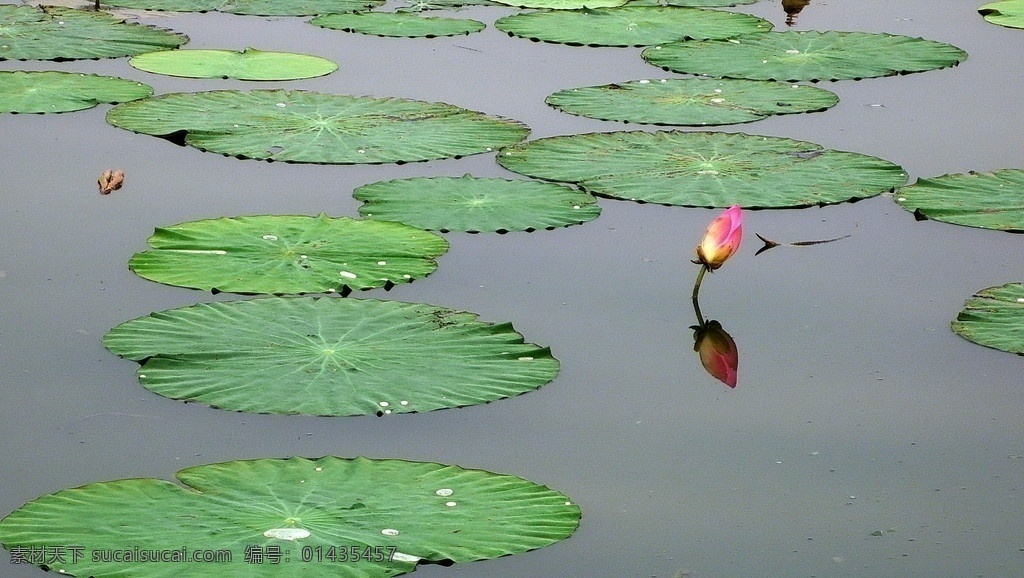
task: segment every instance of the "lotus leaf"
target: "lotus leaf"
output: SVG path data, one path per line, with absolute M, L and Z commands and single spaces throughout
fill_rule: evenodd
M 952 324 L 953 331 L 966 339 L 983 346 L 1024 356 L 1024 283 L 1010 283 L 1002 286 L 988 288 L 980 291 L 965 303 L 965 307 Z
M 152 51 L 178 47 L 188 41 L 187 36 L 170 31 L 126 22 L 107 13 L 49 6 L 41 7 L 6 5 L 0 5 L 0 59 L 35 60 L 66 60 L 122 57 Z
M 677 72 L 719 77 L 788 81 L 813 81 L 870 78 L 938 69 L 957 65 L 967 57 L 967 53 L 952 45 L 920 38 L 880 33 L 824 31 L 786 31 L 764 34 L 754 34 L 723 40 L 675 43 L 649 47 L 641 54 L 649 63 Z
M 466 562 L 525 552 L 553 544 L 570 536 L 579 524 L 580 509 L 564 494 L 515 476 L 434 463 L 387 459 L 326 457 L 318 458 L 256 459 L 192 466 L 175 474 L 180 484 L 160 479 L 140 478 L 93 483 L 36 498 L 0 521 L 0 541 L 14 553 L 61 548 L 67 554 L 66 545 L 79 546 L 81 555 L 47 565 L 61 575 L 130 578 L 242 578 L 269 576 L 276 578 L 379 578 L 413 572 L 418 563 Z M 151 554 L 167 561 L 148 561 L 141 558 Z
M 52 113 L 76 111 L 91 108 L 100 103 L 113 103 L 130 101 L 153 95 L 152 87 L 138 82 L 114 77 L 54 71 L 31 72 L 27 71 L 0 71 L 0 112 L 15 113 Z
M 983 16 L 986 21 L 1002 26 L 1016 28 L 1024 28 L 1024 0 L 1005 0 L 981 5 L 978 10 Z
M 189 50 L 173 50 L 152 52 L 133 57 L 129 62 L 135 68 L 149 72 L 174 76 L 196 78 L 228 78 L 263 81 L 305 79 L 329 74 L 338 68 L 334 62 L 317 56 L 289 53 L 262 51 L 252 48 L 247 48 L 243 51 L 199 49 Z
M 1024 169 L 1006 169 L 990 173 L 975 173 L 945 175 L 930 179 L 920 179 L 913 184 L 900 189 L 896 201 L 917 216 L 960 225 L 1024 233 Z
M 781 208 L 829 204 L 874 196 L 906 183 L 907 175 L 899 166 L 877 158 L 850 152 L 827 150 L 817 144 L 776 137 L 714 132 L 636 132 L 595 133 L 545 138 L 503 149 L 497 159 L 507 169 L 536 178 L 575 183 L 594 194 L 645 202 L 698 207 L 728 207 L 737 203 L 745 208 Z
M 363 10 L 383 5 L 385 0 L 102 0 L 105 5 L 136 9 L 184 12 L 203 12 L 214 11 L 242 15 L 269 16 L 313 16 L 319 14 L 349 12 Z
M 725 38 L 748 33 L 771 30 L 772 24 L 755 16 L 724 11 L 664 6 L 652 7 L 628 7 L 571 11 L 549 10 L 523 13 L 500 18 L 495 23 L 495 27 L 511 35 L 537 40 L 574 45 L 630 47 L 654 45 L 660 43 L 692 39 Z
M 240 293 L 296 294 L 367 289 L 408 282 L 431 273 L 436 267 L 435 258 L 447 251 L 448 245 L 443 237 L 399 223 L 321 216 L 317 217 L 299 216 L 255 216 L 194 221 L 156 230 L 148 241 L 151 249 L 132 256 L 129 267 L 139 276 L 162 283 L 192 288 Z
M 397 7 L 395 11 L 402 12 L 419 12 L 435 10 L 446 10 L 470 6 L 506 6 L 489 0 L 404 0 L 405 5 Z
M 825 110 L 835 105 L 839 99 L 834 93 L 810 86 L 761 81 L 692 78 L 679 79 L 642 80 L 599 86 L 568 89 L 552 94 L 546 99 L 547 103 L 565 112 L 605 120 L 667 125 L 720 125 L 756 121 L 770 115 L 812 112 Z
M 626 3 L 628 0 L 495 0 L 496 3 L 525 8 L 563 10 L 574 10 L 604 8 L 620 6 Z
M 365 203 L 358 209 L 361 215 L 368 218 L 401 222 L 427 230 L 482 232 L 534 231 L 578 224 L 597 218 L 601 209 L 590 194 L 566 186 L 546 182 L 492 178 L 477 178 L 467 175 L 460 178 L 446 177 L 405 179 L 374 183 L 356 189 L 353 197 Z
M 382 12 L 357 12 L 349 14 L 330 14 L 319 16 L 311 20 L 312 24 L 326 28 L 389 37 L 437 37 L 463 35 L 481 31 L 486 25 L 477 20 L 433 17 L 425 17 L 409 12 L 386 13 Z
M 486 403 L 531 391 L 553 380 L 560 365 L 547 348 L 526 343 L 510 324 L 481 323 L 475 314 L 423 304 L 341 298 L 279 297 L 205 304 L 155 313 L 117 326 L 106 335 L 103 343 L 115 354 L 140 362 L 139 380 L 148 390 L 173 399 L 197 401 L 219 408 L 244 412 L 341 416 L 420 412 Z
M 487 152 L 523 139 L 530 130 L 517 121 L 493 117 L 447 104 L 391 98 L 377 98 L 327 94 L 304 91 L 258 90 L 245 92 L 228 90 L 194 93 L 172 93 L 116 106 L 107 113 L 107 121 L 115 126 L 145 134 L 176 137 L 185 132 L 184 142 L 202 150 L 245 158 L 295 162 L 349 164 L 424 161 Z

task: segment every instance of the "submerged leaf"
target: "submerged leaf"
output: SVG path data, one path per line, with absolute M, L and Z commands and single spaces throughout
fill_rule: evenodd
M 196 49 L 149 52 L 132 58 L 129 62 L 134 68 L 149 72 L 173 76 L 196 78 L 229 78 L 261 81 L 302 79 L 322 76 L 337 70 L 338 66 L 333 62 L 324 58 L 302 54 L 262 51 L 252 48 L 247 48 L 243 51 Z
M 299 216 L 259 216 L 200 220 L 158 229 L 148 241 L 152 249 L 133 255 L 129 268 L 144 278 L 171 285 L 225 292 L 285 294 L 331 292 L 346 293 L 350 290 L 375 288 L 410 282 L 433 272 L 437 265 L 435 259 L 447 251 L 448 245 L 443 237 L 399 223 L 321 216 L 317 217 Z
M 856 153 L 823 149 L 819 144 L 774 137 L 731 133 L 666 131 L 654 133 L 635 131 L 561 136 L 530 141 L 501 150 L 497 160 L 507 169 L 536 178 L 576 183 L 591 193 L 624 199 L 673 205 L 726 208 L 736 203 L 746 208 L 781 208 L 829 204 L 874 196 L 906 183 L 907 176 L 901 167 L 884 160 Z
M 871 78 L 925 71 L 954 66 L 967 58 L 967 52 L 949 44 L 906 36 L 879 33 L 824 31 L 790 31 L 747 35 L 725 40 L 674 43 L 650 47 L 643 51 L 642 57 L 652 64 L 675 72 L 720 77 L 786 81 L 814 81 Z
M 201 12 L 214 11 L 242 15 L 269 16 L 313 16 L 319 14 L 349 12 L 363 10 L 383 5 L 385 0 L 103 0 L 104 5 L 147 10 L 158 10 L 180 12 Z
M 1001 286 L 988 288 L 980 291 L 965 303 L 965 307 L 952 324 L 953 331 L 972 342 L 988 347 L 1024 356 L 1024 283 L 1010 283 Z
M 5 5 L 0 5 L 0 60 L 12 59 L 25 60 L 65 60 L 124 57 L 151 51 L 178 47 L 188 41 L 187 36 L 170 31 L 126 22 L 105 12 L 47 6 L 41 7 Z
M 945 175 L 929 179 L 919 179 L 914 184 L 900 188 L 896 197 L 897 202 L 906 209 L 920 216 L 952 224 L 1024 233 L 1024 169 L 1005 169 L 989 173 L 971 173 Z
M 137 372 L 142 386 L 168 398 L 205 403 L 218 408 L 244 412 L 341 416 L 421 412 L 486 403 L 537 389 L 555 378 L 560 365 L 547 348 L 527 343 L 509 324 L 480 323 L 475 314 L 425 304 L 324 297 L 271 298 L 203 304 L 156 313 L 118 325 L 105 336 L 104 343 L 113 353 L 143 363 Z
M 100 103 L 111 103 L 128 102 L 153 95 L 152 87 L 135 81 L 113 77 L 88 74 L 53 71 L 2 71 L 0 75 L 0 112 L 17 113 L 48 113 L 69 112 L 91 108 Z
M 153 478 L 138 478 L 94 483 L 41 496 L 0 520 L 0 543 L 12 551 L 63 551 L 71 544 L 81 549 L 82 556 L 62 555 L 63 560 L 46 560 L 47 568 L 61 575 L 131 578 L 236 578 L 260 576 L 279 578 L 381 578 L 413 572 L 419 563 L 459 563 L 521 553 L 558 542 L 573 534 L 580 520 L 580 510 L 566 495 L 520 477 L 435 463 L 326 456 L 318 459 L 301 458 L 242 460 L 189 467 L 177 473 L 178 483 Z M 162 562 L 139 558 L 143 555 L 172 559 Z
M 552 10 L 521 13 L 501 18 L 495 22 L 495 27 L 511 35 L 537 40 L 574 45 L 633 47 L 690 39 L 725 38 L 737 35 L 771 30 L 772 25 L 765 20 L 751 15 L 724 11 L 664 6 L 651 7 L 628 7 L 571 11 Z
M 483 30 L 486 25 L 476 20 L 420 16 L 410 12 L 385 13 L 381 12 L 358 12 L 349 14 L 329 14 L 316 17 L 309 23 L 325 28 L 382 36 L 397 37 L 439 37 L 465 35 Z
M 115 126 L 136 132 L 160 136 L 185 134 L 184 142 L 202 150 L 245 158 L 310 163 L 378 163 L 423 161 L 483 153 L 520 141 L 530 130 L 517 121 L 496 117 L 446 104 L 391 98 L 376 98 L 326 94 L 306 91 L 256 90 L 247 92 L 226 90 L 195 93 L 172 93 L 116 106 L 107 113 L 107 121 Z
M 838 96 L 831 92 L 810 86 L 761 81 L 692 78 L 680 79 L 641 80 L 607 85 L 562 90 L 549 96 L 546 103 L 569 113 L 606 120 L 665 125 L 688 125 L 697 126 L 730 124 L 756 121 L 771 115 L 813 112 L 825 110 L 839 102 Z
M 365 203 L 359 209 L 361 216 L 382 220 L 397 221 L 428 230 L 481 232 L 486 231 L 504 232 L 555 228 L 583 223 L 597 217 L 601 211 L 592 195 L 563 185 L 545 182 L 491 178 L 477 178 L 467 175 L 461 178 L 445 177 L 404 179 L 369 184 L 354 190 L 354 197 Z

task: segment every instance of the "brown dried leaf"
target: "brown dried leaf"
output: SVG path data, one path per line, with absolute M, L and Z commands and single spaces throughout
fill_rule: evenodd
M 106 195 L 113 191 L 121 188 L 124 180 L 124 173 L 120 170 L 113 171 L 108 169 L 102 173 L 98 180 L 99 189 L 100 193 Z

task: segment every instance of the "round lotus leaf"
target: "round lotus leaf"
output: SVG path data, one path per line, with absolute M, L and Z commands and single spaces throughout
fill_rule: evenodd
M 568 113 L 605 120 L 664 125 L 684 125 L 697 126 L 730 124 L 756 121 L 771 115 L 824 111 L 839 102 L 838 96 L 831 92 L 810 86 L 751 80 L 692 78 L 677 79 L 642 80 L 598 86 L 568 89 L 550 95 L 546 100 L 548 104 Z
M 919 179 L 914 184 L 900 188 L 896 199 L 899 204 L 917 216 L 959 225 L 1024 233 L 1024 169 L 1006 169 L 990 173 L 970 173 L 946 175 L 930 179 Z
M 151 249 L 135 254 L 130 261 L 130 268 L 141 277 L 170 285 L 225 292 L 283 294 L 334 292 L 346 293 L 351 290 L 391 286 L 428 275 L 436 268 L 435 258 L 448 250 L 447 241 L 438 235 L 399 223 L 341 218 L 272 215 L 201 220 L 158 229 L 148 240 Z
M 1011 283 L 1005 285 L 983 289 L 966 302 L 965 307 L 952 324 L 953 331 L 974 343 L 1003 351 L 1024 355 L 1024 283 Z
M 467 175 L 460 178 L 450 177 L 416 178 L 373 183 L 356 189 L 353 196 L 364 203 L 358 210 L 363 217 L 389 221 L 397 221 L 428 230 L 482 232 L 530 231 L 576 225 L 596 218 L 601 211 L 592 195 L 567 186 L 546 182 L 492 178 L 478 178 Z
M 394 576 L 414 571 L 419 563 L 459 563 L 516 554 L 550 545 L 571 536 L 580 522 L 580 509 L 564 494 L 516 476 L 435 463 L 391 459 L 343 458 L 329 456 L 316 459 L 302 458 L 242 460 L 189 467 L 176 473 L 177 483 L 148 477 L 93 483 L 35 498 L 0 521 L 0 543 L 13 552 L 62 551 L 64 561 L 47 560 L 47 567 L 59 575 L 131 578 L 373 578 Z M 68 546 L 78 547 L 78 557 L 68 551 Z M 143 559 L 152 555 L 162 562 Z
M 677 72 L 709 76 L 784 81 L 819 81 L 879 77 L 938 69 L 957 65 L 967 57 L 967 53 L 952 45 L 920 38 L 880 33 L 824 31 L 786 31 L 764 34 L 753 34 L 730 39 L 675 43 L 649 47 L 641 54 L 649 63 Z
M 396 7 L 396 11 L 401 12 L 421 12 L 435 10 L 447 10 L 460 8 L 470 6 L 506 6 L 506 5 L 488 0 L 404 0 L 404 5 Z
M 91 108 L 100 103 L 110 103 L 125 102 L 153 95 L 152 87 L 138 82 L 114 77 L 54 71 L 5 71 L 0 73 L 0 112 L 13 113 L 52 113 L 76 111 Z
M 133 67 L 148 72 L 180 77 L 201 78 L 229 78 L 262 81 L 304 79 L 326 75 L 338 69 L 337 64 L 325 58 L 302 54 L 262 51 L 252 48 L 247 48 L 243 51 L 200 49 L 157 51 L 135 56 L 128 61 Z
M 167 137 L 178 137 L 185 132 L 184 143 L 206 151 L 244 158 L 294 162 L 350 164 L 423 161 L 483 153 L 521 140 L 530 132 L 523 124 L 446 104 L 391 98 L 373 98 L 300 91 L 265 90 L 243 91 L 226 90 L 194 93 L 171 93 L 116 106 L 107 113 L 107 121 L 112 125 L 136 132 Z
M 772 24 L 755 16 L 724 11 L 664 6 L 652 7 L 628 7 L 571 11 L 549 10 L 523 13 L 500 18 L 495 23 L 495 27 L 511 35 L 537 40 L 574 45 L 627 47 L 648 45 L 690 39 L 725 38 L 737 35 L 771 30 Z
M 627 2 L 627 0 L 493 0 L 498 3 L 517 7 L 539 9 L 566 10 L 575 10 L 604 8 L 621 6 Z
M 309 22 L 324 28 L 389 37 L 424 37 L 428 38 L 463 35 L 481 31 L 486 27 L 484 23 L 475 20 L 437 17 L 425 17 L 409 12 L 358 12 L 347 14 L 329 14 L 316 17 Z
M 105 346 L 113 353 L 142 363 L 137 375 L 143 387 L 172 399 L 201 402 L 222 409 L 258 413 L 299 414 L 339 416 L 420 412 L 486 403 L 535 390 L 554 379 L 560 366 L 548 348 L 526 343 L 510 324 L 481 323 L 475 314 L 423 304 L 330 297 L 278 297 L 204 304 L 160 312 L 118 325 L 104 337 Z
M 157 50 L 175 48 L 187 42 L 187 36 L 170 31 L 127 22 L 105 12 L 45 6 L 40 7 L 28 6 L 0 5 L 0 59 L 37 60 L 66 60 L 122 57 Z
M 874 196 L 904 184 L 908 177 L 901 167 L 881 159 L 851 152 L 827 150 L 817 144 L 776 137 L 716 132 L 637 131 L 558 136 L 531 141 L 502 150 L 498 156 L 499 163 L 509 170 L 536 178 L 575 183 L 594 194 L 644 202 L 697 207 L 728 207 L 737 203 L 745 208 L 780 208 L 830 204 Z
M 1016 28 L 1024 28 L 1024 0 L 1003 0 L 982 5 L 977 9 L 986 21 L 1002 26 Z
M 383 5 L 385 0 L 103 0 L 104 5 L 135 9 L 183 12 L 203 12 L 214 11 L 242 15 L 269 16 L 313 16 L 319 14 L 349 12 L 363 10 Z

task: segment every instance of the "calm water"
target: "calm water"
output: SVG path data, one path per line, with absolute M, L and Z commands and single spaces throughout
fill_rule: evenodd
M 420 569 L 415 576 L 530 577 L 801 577 L 1010 577 L 1024 575 L 1024 358 L 972 345 L 948 330 L 966 298 L 981 288 L 1024 280 L 1024 237 L 918 221 L 887 197 L 822 208 L 747 213 L 745 250 L 703 283 L 701 308 L 733 334 L 741 351 L 739 386 L 731 391 L 704 373 L 692 348 L 691 251 L 715 211 L 601 201 L 603 216 L 583 226 L 528 234 L 447 236 L 453 246 L 435 274 L 409 285 L 359 296 L 425 302 L 478 312 L 487 321 L 511 321 L 531 342 L 550 345 L 563 366 L 559 378 L 536 392 L 484 406 L 389 418 L 330 418 L 243 415 L 165 399 L 138 386 L 134 364 L 111 355 L 101 345 L 102 334 L 124 320 L 201 301 L 236 298 L 158 285 L 133 276 L 125 264 L 157 226 L 216 216 L 273 213 L 357 215 L 351 189 L 381 179 L 443 175 L 510 176 L 488 156 L 400 166 L 305 166 L 229 159 L 107 126 L 104 107 L 65 115 L 0 116 L 0 389 L 0 516 L 42 494 L 97 481 L 129 477 L 170 477 L 182 467 L 233 459 L 327 454 L 437 461 L 519 475 L 567 493 L 584 508 L 584 520 L 573 538 L 542 550 L 485 562 Z M 797 138 L 896 161 L 914 178 L 1022 166 L 1024 32 L 987 25 L 968 0 L 811 1 L 795 28 L 882 31 L 951 42 L 971 53 L 960 67 L 902 77 L 824 84 L 843 100 L 830 112 L 776 118 L 723 130 Z M 442 101 L 524 121 L 537 137 L 625 127 L 558 113 L 542 104 L 545 96 L 561 88 L 672 75 L 643 63 L 637 49 L 575 48 L 510 38 L 495 29 L 451 39 L 383 39 L 320 29 L 296 19 L 207 14 L 149 18 L 146 22 L 188 33 L 191 47 L 244 48 L 314 53 L 338 61 L 341 70 L 325 78 L 269 86 Z M 54 69 L 112 74 L 148 82 L 159 92 L 256 87 L 252 83 L 164 78 L 133 70 L 123 59 L 72 63 L 0 62 L 0 69 Z M 802 248 L 778 248 L 756 257 L 754 231 L 783 242 L 853 235 L 837 243 Z M 126 186 L 108 197 L 97 194 L 94 180 L 105 167 L 126 170 Z M 739 9 L 784 24 L 780 2 L 763 1 Z M 41 578 L 38 568 L 11 565 L 0 552 L 0 577 Z M 459 12 L 489 23 L 512 9 L 477 8 Z

